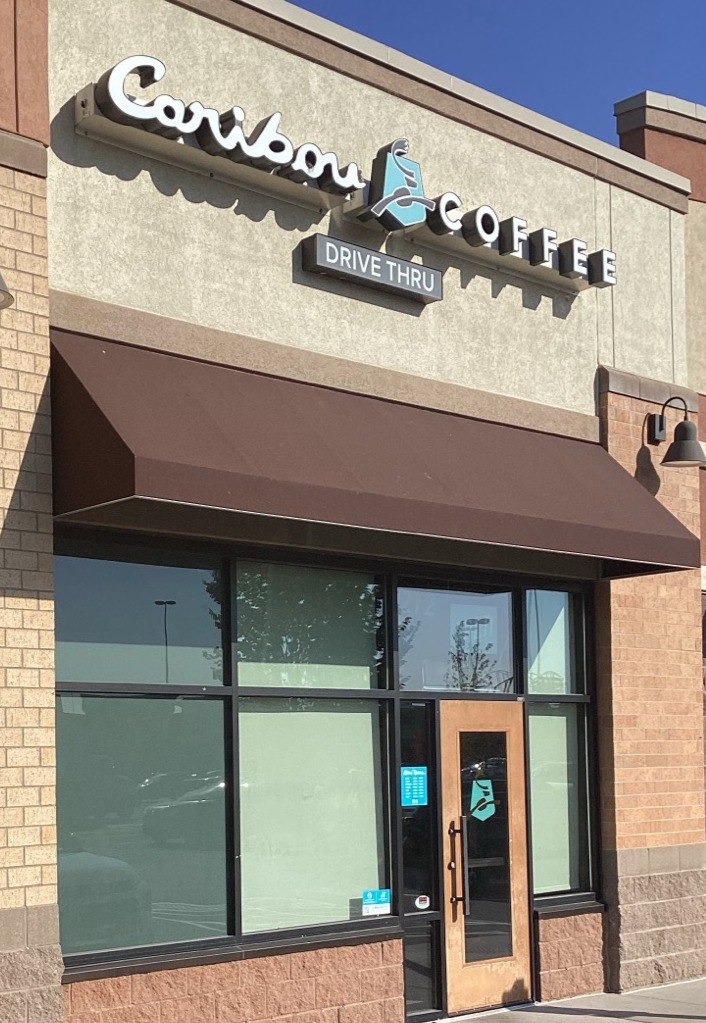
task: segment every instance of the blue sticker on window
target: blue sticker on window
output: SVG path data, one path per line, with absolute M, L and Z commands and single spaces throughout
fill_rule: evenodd
M 362 894 L 362 916 L 389 915 L 391 911 L 391 889 L 376 889 L 374 890 L 365 890 Z
M 428 804 L 428 779 L 426 766 L 401 767 L 401 807 L 425 806 Z
M 477 779 L 473 781 L 470 800 L 470 815 L 480 821 L 485 821 L 494 815 L 496 810 L 496 803 L 494 797 L 494 793 L 492 780 L 488 779 Z

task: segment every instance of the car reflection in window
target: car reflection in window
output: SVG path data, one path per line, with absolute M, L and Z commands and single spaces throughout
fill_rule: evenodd
M 62 945 L 73 952 L 114 947 L 114 935 L 118 933 L 126 946 L 150 944 L 153 940 L 152 925 L 152 900 L 150 887 L 129 864 L 119 859 L 96 854 L 85 849 L 78 837 L 70 833 L 60 839 L 58 850 L 62 896 L 61 931 Z
M 224 808 L 225 781 L 222 775 L 215 773 L 210 777 L 202 780 L 203 784 L 174 798 L 162 800 L 146 807 L 142 828 L 145 834 L 150 837 L 157 847 L 164 847 L 172 840 L 178 840 L 193 848 L 210 848 L 214 842 L 218 845 L 222 844 L 222 832 Z

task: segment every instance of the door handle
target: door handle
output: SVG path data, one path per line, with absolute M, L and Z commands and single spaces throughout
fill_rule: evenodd
M 451 894 L 449 900 L 454 909 L 454 922 L 457 916 L 458 906 L 465 908 L 464 886 L 465 842 L 465 819 L 461 817 L 461 827 L 457 828 L 453 820 L 449 823 L 448 832 L 450 839 L 450 858 L 448 864 L 448 869 L 451 873 Z M 462 836 L 461 855 L 461 879 L 459 884 L 457 861 L 457 838 L 460 834 Z

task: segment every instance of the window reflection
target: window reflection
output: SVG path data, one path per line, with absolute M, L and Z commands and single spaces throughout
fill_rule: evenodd
M 222 685 L 221 600 L 221 571 L 216 568 L 200 568 L 63 556 L 55 558 L 56 580 L 56 670 L 59 681 L 213 685 Z
M 462 732 L 460 738 L 460 768 L 462 803 L 462 825 L 465 830 L 464 871 L 465 962 L 470 962 L 505 957 L 512 954 L 512 907 L 510 869 L 507 747 L 505 734 L 500 732 Z
M 59 880 L 62 948 L 66 954 L 149 944 L 197 939 L 226 934 L 225 775 L 223 741 L 224 719 L 221 701 L 89 697 L 76 695 L 57 698 Z
M 572 693 L 577 689 L 575 681 L 572 607 L 574 600 L 572 595 L 563 591 L 528 590 L 526 596 L 526 619 L 528 662 L 527 691 L 531 693 L 554 694 Z
M 512 692 L 514 688 L 511 617 L 511 594 L 507 592 L 466 592 L 451 590 L 412 588 L 401 588 L 398 592 L 398 640 L 400 688 L 473 692 Z
M 237 574 L 238 680 L 240 685 L 367 689 L 380 685 L 379 675 L 383 660 L 381 591 L 374 577 L 368 574 L 255 562 L 239 562 Z

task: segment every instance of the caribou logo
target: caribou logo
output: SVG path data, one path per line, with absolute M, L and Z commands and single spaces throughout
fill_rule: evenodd
M 415 226 L 424 223 L 428 213 L 435 210 L 437 202 L 424 196 L 420 164 L 408 158 L 409 142 L 404 138 L 400 138 L 379 150 L 373 164 L 370 195 L 372 203 L 364 219 L 377 218 L 385 228 L 392 231 Z
M 493 784 L 490 779 L 477 779 L 473 781 L 470 802 L 470 812 L 471 816 L 480 821 L 485 821 L 494 815 L 496 811 L 496 801 L 494 797 Z

